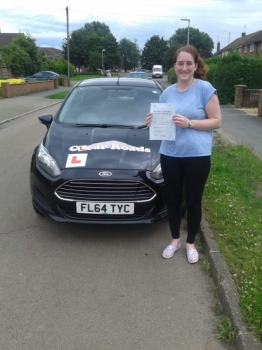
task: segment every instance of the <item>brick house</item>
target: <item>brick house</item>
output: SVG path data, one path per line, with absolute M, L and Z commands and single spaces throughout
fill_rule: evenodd
M 218 42 L 217 52 L 214 55 L 222 57 L 228 54 L 233 51 L 238 51 L 242 57 L 251 57 L 256 55 L 257 53 L 262 59 L 262 30 L 246 35 L 246 33 L 242 33 L 241 37 L 238 38 L 222 49 L 220 49 L 220 46 Z
M 63 56 L 62 50 L 56 49 L 57 48 L 47 47 L 38 47 L 38 51 L 39 53 L 44 55 L 44 57 L 49 58 L 62 58 Z

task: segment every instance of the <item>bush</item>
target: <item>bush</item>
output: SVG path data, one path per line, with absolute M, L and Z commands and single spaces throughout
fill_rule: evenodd
M 53 58 L 55 59 L 44 59 L 41 66 L 41 70 L 46 70 L 53 71 L 59 74 L 66 75 L 67 77 L 68 71 L 68 61 L 63 58 L 58 58 L 60 59 Z M 70 75 L 71 77 L 74 73 L 75 67 L 71 64 L 70 63 L 69 70 Z
M 207 74 L 207 79 L 217 90 L 220 104 L 233 104 L 235 95 L 235 85 L 245 85 L 249 88 L 253 88 L 255 89 L 262 88 L 262 81 L 261 77 L 262 67 L 262 59 L 257 57 L 251 58 L 245 58 L 241 57 L 238 53 L 234 52 L 222 58 L 217 59 L 216 63 L 210 61 L 214 58 L 205 61 L 210 63 L 208 65 L 209 71 Z
M 206 80 L 209 81 L 214 87 L 214 76 L 216 72 L 217 68 L 217 64 L 216 63 L 212 63 L 208 65 L 206 65 L 208 69 L 207 73 L 206 74 Z
M 172 84 L 176 83 L 177 81 L 177 79 L 174 74 L 174 69 L 173 67 L 169 69 L 167 73 L 168 82 Z

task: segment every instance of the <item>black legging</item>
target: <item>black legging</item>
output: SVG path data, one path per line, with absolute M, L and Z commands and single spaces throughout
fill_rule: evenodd
M 186 242 L 192 244 L 194 243 L 200 224 L 202 216 L 202 197 L 206 181 L 210 172 L 211 162 L 210 156 L 181 158 L 166 156 L 161 154 L 161 165 L 166 187 L 167 199 L 167 205 L 168 217 L 172 238 L 176 239 L 180 237 L 181 212 L 181 207 L 184 191 L 185 195 L 187 211 L 187 225 L 188 233 Z

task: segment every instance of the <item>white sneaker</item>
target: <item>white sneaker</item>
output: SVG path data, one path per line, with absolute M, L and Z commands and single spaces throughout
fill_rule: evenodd
M 186 250 L 187 254 L 187 258 L 189 263 L 194 263 L 198 262 L 199 256 L 199 255 L 196 249 L 195 248 L 191 248 Z
M 181 246 L 180 241 L 177 246 L 169 245 L 165 248 L 162 254 L 162 257 L 165 258 L 169 258 L 173 257 L 174 253 L 181 248 Z

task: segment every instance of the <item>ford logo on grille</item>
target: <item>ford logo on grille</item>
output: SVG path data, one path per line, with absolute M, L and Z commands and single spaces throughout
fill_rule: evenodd
M 107 176 L 112 176 L 112 173 L 111 172 L 103 171 L 104 172 L 100 172 L 99 175 L 100 176 L 109 177 Z

